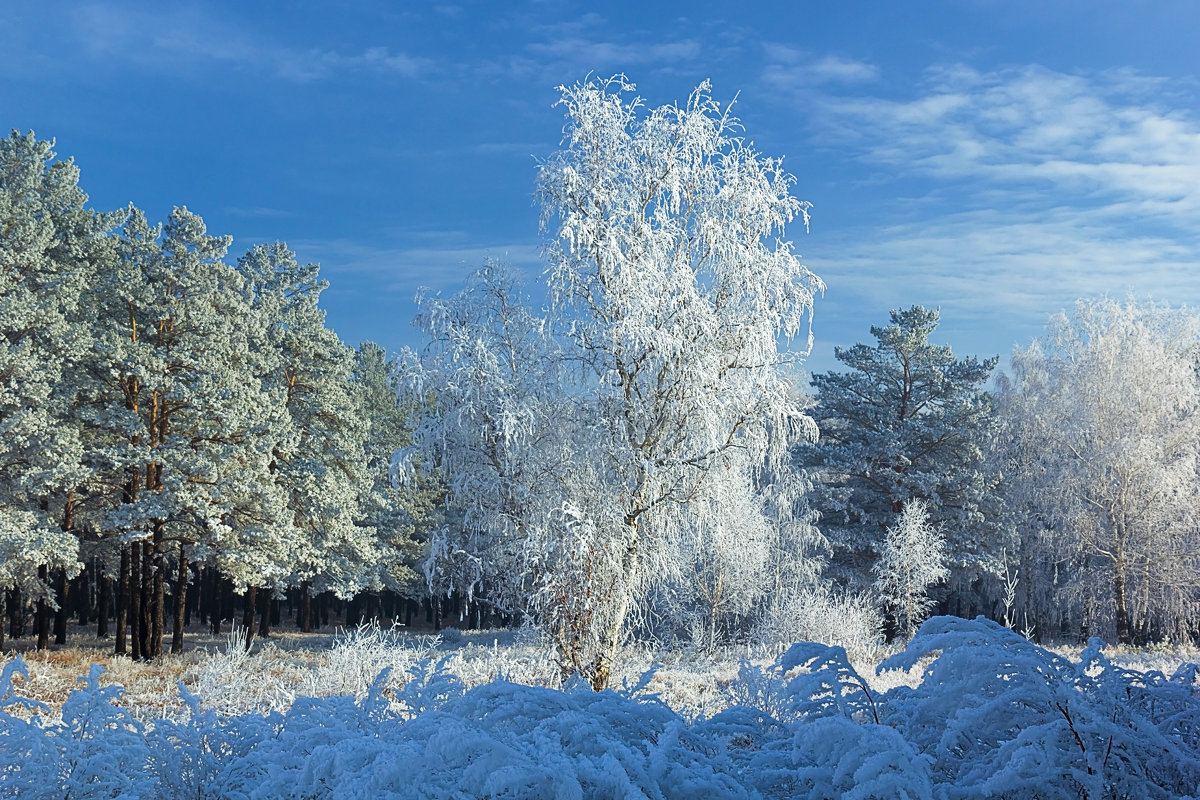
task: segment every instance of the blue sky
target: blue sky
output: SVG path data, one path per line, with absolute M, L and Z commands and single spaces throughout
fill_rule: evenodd
M 555 85 L 624 71 L 651 106 L 683 100 L 699 81 L 711 78 L 715 98 L 730 100 L 759 151 L 785 156 L 800 198 L 814 203 L 811 231 L 790 230 L 798 252 L 829 288 L 816 307 L 813 371 L 836 368 L 831 348 L 861 340 L 895 308 L 917 303 L 943 308 L 939 338 L 961 354 L 1003 355 L 1039 334 L 1046 317 L 1081 296 L 1133 294 L 1200 306 L 1200 46 L 1200 9 L 1192 0 L 789 3 L 351 2 L 157 3 L 6 0 L 0 7 L 0 124 L 56 139 L 59 155 L 75 157 L 94 208 L 111 209 L 133 202 L 159 220 L 180 204 L 203 215 L 211 232 L 235 235 L 231 261 L 256 242 L 280 240 L 323 268 L 329 323 L 349 345 L 369 338 L 391 349 L 417 342 L 410 326 L 418 286 L 451 292 L 487 256 L 507 259 L 540 280 L 538 213 L 532 199 L 537 159 L 558 148 L 563 122 Z

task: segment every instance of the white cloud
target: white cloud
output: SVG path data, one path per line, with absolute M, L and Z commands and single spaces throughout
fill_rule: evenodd
M 258 72 L 289 81 L 304 82 L 331 77 L 339 73 L 354 71 L 388 73 L 411 78 L 430 72 L 434 66 L 432 61 L 379 46 L 349 53 L 317 48 L 299 48 L 286 45 L 262 33 L 243 28 L 229 19 L 212 15 L 194 7 L 152 11 L 119 3 L 105 2 L 82 5 L 65 20 L 71 36 L 82 53 L 93 60 L 136 64 L 146 68 L 186 71 L 209 65 L 224 65 Z
M 407 238 L 421 243 L 388 247 L 370 246 L 351 240 L 302 240 L 291 243 L 301 260 L 319 262 L 326 277 L 340 273 L 354 273 L 360 276 L 371 276 L 370 290 L 395 294 L 404 302 L 411 301 L 413 294 L 422 287 L 438 290 L 455 290 L 470 272 L 480 267 L 488 257 L 501 260 L 528 271 L 532 277 L 541 270 L 540 244 L 533 242 L 498 242 L 490 244 L 467 243 L 462 232 L 411 234 Z
M 818 140 L 840 142 L 839 151 L 878 167 L 873 189 L 882 210 L 870 210 L 856 228 L 820 231 L 820 248 L 808 245 L 809 265 L 829 283 L 827 319 L 839 307 L 888 309 L 916 303 L 943 306 L 947 342 L 970 327 L 974 351 L 1005 352 L 1014 339 L 1024 341 L 1038 333 L 1046 317 L 1081 296 L 1137 294 L 1177 304 L 1200 305 L 1200 119 L 1163 91 L 1163 83 L 1123 71 L 1074 76 L 1034 66 L 985 73 L 958 66 L 931 71 L 917 94 L 904 99 L 826 94 L 818 98 Z
M 1128 96 L 1129 76 L 1123 73 L 1085 77 L 1031 68 L 982 74 L 960 69 L 949 74 L 938 73 L 922 96 L 902 101 L 877 98 L 825 98 L 822 110 L 841 131 L 853 130 L 863 148 L 863 158 L 900 170 L 949 181 L 980 182 L 1026 200 L 1053 198 L 1053 203 L 1105 205 L 1170 220 L 1195 232 L 1200 226 L 1200 121 L 1178 109 L 1161 107 L 1156 95 Z
M 792 94 L 826 84 L 859 84 L 875 82 L 879 77 L 879 67 L 870 63 L 834 55 L 815 56 L 809 51 L 789 46 L 769 43 L 763 46 L 766 63 L 761 78 L 770 89 L 787 94 Z

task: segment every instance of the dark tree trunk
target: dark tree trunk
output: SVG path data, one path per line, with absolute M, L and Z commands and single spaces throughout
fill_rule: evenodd
M 150 541 L 146 540 L 141 543 L 141 560 L 140 607 L 141 612 L 140 625 L 140 641 L 142 660 L 148 660 L 154 656 L 151 648 L 153 617 L 153 556 L 152 545 Z
M 11 591 L 9 597 L 9 632 L 10 638 L 16 639 L 24 635 L 24 603 L 22 594 L 19 588 L 15 587 Z
M 50 608 L 45 599 L 39 598 L 36 605 L 36 649 L 40 651 L 46 650 L 49 644 L 50 622 Z M 48 568 L 43 565 L 38 570 L 39 578 L 43 584 L 48 583 Z
M 299 592 L 297 616 L 298 620 L 298 627 L 301 632 L 311 633 L 313 628 L 313 606 L 309 583 L 306 581 L 301 584 Z
M 130 614 L 131 586 L 132 577 L 131 556 L 130 547 L 122 546 L 120 553 L 120 559 L 118 585 L 116 591 L 116 631 L 115 654 L 124 655 L 128 652 L 127 632 Z
M 141 542 L 134 542 L 130 545 L 129 598 L 130 656 L 133 660 L 138 661 L 144 659 L 142 627 L 143 620 L 142 607 L 143 592 L 142 565 L 142 552 L 143 548 Z
M 151 632 L 150 651 L 151 657 L 161 656 L 165 632 L 165 538 L 164 525 L 161 521 L 155 523 L 151 548 L 153 569 L 151 587 Z
M 270 588 L 266 588 L 259 597 L 259 614 L 260 618 L 259 629 L 259 634 L 260 638 L 265 638 L 270 635 L 271 627 L 271 611 L 273 592 Z
M 66 644 L 70 596 L 65 569 L 58 569 L 56 573 L 56 593 L 59 606 L 55 614 L 54 625 L 55 644 Z
M 186 619 L 188 575 L 188 564 L 185 544 L 180 541 L 177 570 L 178 576 L 175 591 L 175 607 L 174 626 L 171 647 L 171 651 L 174 655 L 183 653 L 183 636 Z
M 251 586 L 247 588 L 244 596 L 243 615 L 243 625 L 245 629 L 246 640 L 245 645 L 247 651 L 249 651 L 255 634 L 255 627 L 257 587 Z
M 110 582 L 102 567 L 96 573 L 97 599 L 97 637 L 103 639 L 109 636 L 108 626 Z
M 79 626 L 84 628 L 90 623 L 93 606 L 93 598 L 92 585 L 93 569 L 86 566 L 82 572 L 73 580 L 70 591 L 74 600 Z

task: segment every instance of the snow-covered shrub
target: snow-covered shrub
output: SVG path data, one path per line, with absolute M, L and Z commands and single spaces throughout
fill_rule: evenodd
M 1193 670 L 1182 670 L 1171 678 L 1116 668 L 1103 654 L 1101 641 L 1093 639 L 1077 664 L 1036 646 L 1012 631 L 981 617 L 973 621 L 939 616 L 924 623 L 905 650 L 881 663 L 878 669 L 909 668 L 924 656 L 935 655 L 917 688 L 897 687 L 885 695 L 883 721 L 894 727 L 921 752 L 933 758 L 933 778 L 955 797 L 1059 798 L 1100 797 L 1170 798 L 1188 794 L 1200 785 L 1200 751 L 1197 747 L 1200 707 Z
M 362 698 L 382 671 L 387 670 L 398 676 L 406 675 L 412 667 L 422 661 L 432 659 L 441 640 L 438 636 L 411 636 L 401 627 L 381 628 L 377 620 L 373 619 L 337 636 L 331 648 L 324 652 L 317 669 L 308 673 L 299 693 L 310 696 L 323 696 L 343 694 Z
M 1116 667 L 1094 639 L 1077 661 L 1048 651 L 993 623 L 941 617 L 925 622 L 905 651 L 881 663 L 880 670 L 925 668 L 922 683 L 874 693 L 840 647 L 798 643 L 765 668 L 745 663 L 727 690 L 730 707 L 710 717 L 681 715 L 646 689 L 657 686 L 652 670 L 622 691 L 595 692 L 578 677 L 559 690 L 494 680 L 471 688 L 442 661 L 419 658 L 402 674 L 385 667 L 363 693 L 296 698 L 286 712 L 228 714 L 179 686 L 183 712 L 144 725 L 120 706 L 121 688 L 100 686 L 101 668 L 95 667 L 55 715 L 50 706 L 20 697 L 25 664 L 16 659 L 0 670 L 0 798 L 124 797 L 137 798 L 544 798 L 896 798 L 1180 798 L 1200 786 L 1200 666 L 1186 665 L 1171 676 Z
M 19 658 L 6 666 L 0 679 L 0 786 L 0 797 L 24 798 L 104 797 L 153 798 L 153 777 L 149 769 L 149 747 L 142 726 L 119 704 L 121 687 L 101 687 L 98 682 L 104 668 L 94 664 L 86 678 L 81 678 L 82 687 L 73 692 L 62 707 L 62 722 L 55 722 L 35 713 L 28 721 L 12 716 L 4 709 L 18 705 L 30 710 L 46 710 L 43 705 L 15 697 L 12 681 L 13 674 L 29 675 Z
M 933 798 L 929 759 L 921 755 L 893 729 L 879 723 L 879 700 L 850 663 L 842 647 L 799 642 L 764 670 L 744 661 L 739 676 L 729 689 L 732 699 L 740 704 L 700 726 L 724 739 L 747 782 L 767 797 L 827 798 Z
M 227 715 L 262 714 L 289 709 L 297 695 L 297 685 L 303 674 L 302 670 L 289 671 L 287 660 L 271 657 L 278 654 L 265 652 L 270 645 L 265 645 L 257 653 L 246 649 L 246 629 L 235 626 L 228 636 L 226 647 L 211 654 L 200 663 L 194 674 L 195 694 L 205 706 Z
M 755 629 L 753 638 L 761 644 L 770 645 L 790 644 L 794 642 L 821 642 L 842 647 L 856 659 L 873 661 L 877 659 L 882 642 L 882 620 L 878 609 L 868 595 L 836 592 L 823 586 L 794 592 L 775 599 Z

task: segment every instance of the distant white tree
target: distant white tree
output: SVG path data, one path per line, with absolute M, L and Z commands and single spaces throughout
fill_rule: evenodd
M 905 504 L 894 526 L 887 529 L 880 555 L 872 569 L 877 577 L 875 588 L 894 618 L 897 632 L 906 637 L 910 637 L 932 608 L 933 602 L 928 593 L 931 586 L 945 580 L 949 574 L 947 563 L 949 555 L 945 539 L 938 527 L 931 522 L 926 504 L 920 500 L 913 500 Z
M 1105 299 L 1077 302 L 1072 313 L 1055 316 L 1045 337 L 1013 353 L 1012 374 L 1001 378 L 997 397 L 1001 416 L 1006 496 L 1021 536 L 1020 570 L 1027 613 L 1045 629 L 1066 625 L 1126 642 L 1164 636 L 1183 637 L 1195 633 L 1200 605 L 1200 540 L 1197 535 L 1198 463 L 1200 456 L 1200 381 L 1197 377 L 1197 358 L 1200 353 L 1200 321 L 1191 311 Z
M 555 642 L 564 671 L 581 671 L 587 666 L 583 654 L 595 652 L 592 630 L 607 606 L 590 593 L 599 589 L 608 557 L 593 534 L 601 482 L 590 457 L 589 428 L 579 420 L 577 399 L 564 392 L 564 363 L 544 325 L 530 310 L 515 271 L 491 261 L 469 277 L 465 290 L 449 298 L 422 296 L 416 324 L 428 339 L 423 354 L 403 353 L 398 364 L 411 394 L 429 399 L 412 436 L 420 458 L 405 450 L 395 462 L 403 482 L 414 467 L 433 470 L 446 482 L 448 507 L 442 524 L 433 531 L 425 567 L 431 591 L 479 594 L 504 611 L 536 620 Z M 593 575 L 597 586 L 587 587 L 587 575 Z
M 800 216 L 807 224 L 807 205 L 790 196 L 792 178 L 777 159 L 761 157 L 740 135 L 740 122 L 712 99 L 708 82 L 701 84 L 683 106 L 667 105 L 645 112 L 632 84 L 621 77 L 560 88 L 568 119 L 565 148 L 541 165 L 538 182 L 544 226 L 556 228 L 547 250 L 553 324 L 562 330 L 571 362 L 583 373 L 574 396 L 587 410 L 577 417 L 588 426 L 592 465 L 603 488 L 590 524 L 603 546 L 595 550 L 615 554 L 619 561 L 603 571 L 607 608 L 591 676 L 601 685 L 633 609 L 654 577 L 679 569 L 673 545 L 695 528 L 697 499 L 736 498 L 746 485 L 746 471 L 781 468 L 792 442 L 816 432 L 796 393 L 793 369 L 807 350 L 809 315 L 822 282 L 801 264 L 783 237 L 786 225 Z M 779 341 L 800 336 L 805 348 L 780 351 Z

